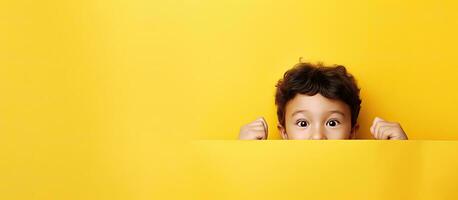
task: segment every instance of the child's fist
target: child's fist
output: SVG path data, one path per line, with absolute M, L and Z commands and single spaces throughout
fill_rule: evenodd
M 266 122 L 264 118 L 260 117 L 254 121 L 241 127 L 239 135 L 239 139 L 244 140 L 266 140 L 268 135 L 268 127 Z
M 377 116 L 374 120 L 370 130 L 373 137 L 378 140 L 408 140 L 407 136 L 401 127 L 399 123 L 395 122 L 389 122 L 382 119 L 378 117 Z

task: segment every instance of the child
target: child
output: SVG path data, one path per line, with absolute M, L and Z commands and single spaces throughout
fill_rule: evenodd
M 328 139 L 353 139 L 359 127 L 357 120 L 360 109 L 361 100 L 359 96 L 359 89 L 353 76 L 347 72 L 345 66 L 337 65 L 329 67 L 322 64 L 313 64 L 300 62 L 285 73 L 283 79 L 280 79 L 276 85 L 276 90 L 275 101 L 277 108 L 278 125 L 277 126 L 283 139 L 313 139 L 317 140 Z M 370 131 L 372 135 L 375 139 L 390 140 L 408 140 L 407 136 L 401 127 L 399 123 L 386 121 L 380 118 L 376 117 L 373 121 Z M 239 139 L 244 140 L 267 139 L 268 133 L 268 126 L 264 118 L 262 117 L 240 128 Z

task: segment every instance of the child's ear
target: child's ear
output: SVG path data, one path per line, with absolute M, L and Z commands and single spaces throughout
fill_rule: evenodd
M 351 131 L 350 135 L 350 139 L 356 139 L 356 135 L 358 130 L 359 130 L 359 124 L 355 124 Z
M 278 124 L 277 127 L 279 131 L 282 138 L 282 139 L 287 140 L 288 138 L 288 134 L 287 136 L 286 129 L 280 124 Z

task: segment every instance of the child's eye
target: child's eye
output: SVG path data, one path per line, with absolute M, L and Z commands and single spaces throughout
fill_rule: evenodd
M 340 124 L 341 123 L 337 120 L 329 120 L 326 124 L 327 126 L 334 127 Z
M 308 122 L 306 121 L 301 121 L 303 120 L 299 121 L 296 123 L 299 127 L 307 127 L 308 126 Z

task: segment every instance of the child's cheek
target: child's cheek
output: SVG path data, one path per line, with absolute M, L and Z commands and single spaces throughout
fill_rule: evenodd
M 351 129 L 348 129 L 348 128 L 344 126 L 339 126 L 341 127 L 338 127 L 330 129 L 326 132 L 329 132 L 326 134 L 328 139 L 347 139 L 349 138 Z
M 291 127 L 289 131 L 287 132 L 289 137 L 289 139 L 307 139 L 309 134 L 307 129 L 298 127 Z

